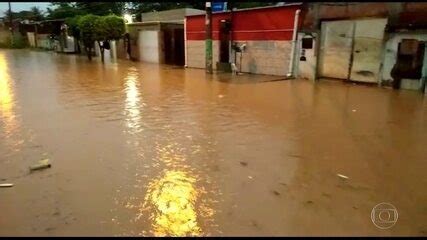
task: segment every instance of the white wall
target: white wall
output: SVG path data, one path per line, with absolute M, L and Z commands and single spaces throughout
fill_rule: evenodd
M 27 32 L 27 36 L 29 43 L 30 47 L 35 47 L 35 37 L 34 32 Z
M 242 57 L 242 65 L 241 70 L 246 73 L 261 74 L 284 76 L 288 73 L 288 69 L 291 50 L 291 41 L 236 41 L 239 45 L 245 43 L 246 47 Z M 187 49 L 187 67 L 205 68 L 205 40 L 188 40 L 186 45 Z M 219 59 L 219 40 L 213 40 L 213 68 L 216 69 L 216 64 Z M 237 59 L 236 64 L 238 69 L 240 70 L 240 53 L 237 53 Z M 234 56 L 234 51 L 231 51 L 230 58 L 233 62 Z
M 302 78 L 310 80 L 315 80 L 316 72 L 316 62 L 317 60 L 316 49 L 318 41 L 317 40 L 317 35 L 314 33 L 312 34 L 314 38 L 313 39 L 313 48 L 311 49 L 305 49 L 305 53 L 306 61 L 300 61 L 301 53 L 302 49 L 302 45 L 301 41 L 305 34 L 304 33 L 300 33 L 298 34 L 297 43 L 297 48 L 295 58 L 295 66 L 296 72 L 295 70 L 296 75 L 298 78 Z

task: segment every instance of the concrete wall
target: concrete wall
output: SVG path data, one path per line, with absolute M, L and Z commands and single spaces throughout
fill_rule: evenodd
M 236 41 L 239 45 L 245 43 L 246 47 L 244 54 L 243 52 L 241 70 L 246 73 L 261 74 L 284 76 L 288 73 L 288 68 L 291 50 L 291 41 Z M 204 68 L 205 66 L 205 41 L 197 40 L 187 40 L 187 67 Z M 219 40 L 213 40 L 213 68 L 216 69 L 216 64 L 219 60 Z M 240 53 L 237 54 L 236 66 L 240 69 Z M 229 55 L 232 63 L 234 60 L 234 51 Z
M 49 34 L 37 34 L 37 47 L 47 49 L 53 49 L 53 47 L 48 37 L 49 37 Z
M 125 48 L 124 41 L 125 40 L 121 39 L 117 41 L 116 51 L 117 55 L 117 58 L 120 59 L 127 59 L 127 53 Z
M 205 60 L 205 41 L 195 40 L 187 40 L 187 67 L 201 68 L 205 68 L 206 61 Z M 218 45 L 219 42 L 214 40 L 213 43 L 213 62 L 214 60 L 213 68 L 216 69 L 216 62 L 218 61 L 219 43 Z
M 241 71 L 249 73 L 273 75 L 284 76 L 288 73 L 288 69 L 290 58 L 291 50 L 292 46 L 291 41 L 238 41 L 238 45 L 239 44 L 245 43 L 247 46 L 242 58 L 242 64 Z M 237 53 L 237 58 L 236 65 L 240 70 L 240 53 Z
M 306 3 L 304 11 L 305 15 L 303 23 L 303 29 L 308 31 L 312 31 L 316 29 L 320 29 L 320 21 L 322 20 L 355 19 L 369 17 L 382 17 L 392 15 L 392 14 L 397 16 L 400 12 L 402 8 L 402 3 L 370 2 L 363 3 L 353 2 L 334 2 L 322 3 Z

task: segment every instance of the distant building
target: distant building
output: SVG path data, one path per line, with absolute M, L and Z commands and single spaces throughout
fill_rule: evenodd
M 163 11 L 146 13 L 142 13 L 142 22 L 131 23 L 127 24 L 127 29 L 130 35 L 131 49 L 131 58 L 137 60 L 145 62 L 170 64 L 183 66 L 185 61 L 185 47 L 184 25 L 185 17 L 191 15 L 205 13 L 202 10 L 186 8 Z M 119 41 L 117 49 L 117 54 L 119 58 L 126 58 L 126 48 L 124 45 L 123 41 Z

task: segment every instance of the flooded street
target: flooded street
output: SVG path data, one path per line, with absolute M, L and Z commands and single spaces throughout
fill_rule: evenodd
M 0 236 L 126 236 L 130 235 L 167 236 L 287 236 L 313 235 L 330 236 L 353 235 L 427 235 L 427 100 L 416 91 L 395 91 L 376 87 L 324 81 L 316 84 L 302 80 L 276 81 L 255 81 L 253 76 L 243 75 L 226 82 L 230 75 L 206 76 L 204 70 L 188 69 L 126 61 L 102 64 L 96 59 L 90 62 L 84 57 L 26 50 L 0 50 L 0 183 L 14 183 L 12 188 L 0 188 Z M 392 228 L 384 230 L 376 227 L 371 220 L 371 208 L 382 202 L 392 203 L 398 211 L 398 220 Z M 30 173 L 28 167 L 47 157 L 53 163 L 51 168 Z M 348 179 L 339 178 L 337 174 L 345 175 Z

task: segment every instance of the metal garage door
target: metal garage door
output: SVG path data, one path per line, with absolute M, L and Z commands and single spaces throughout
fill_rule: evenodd
M 356 21 L 356 25 L 354 37 L 353 58 L 350 79 L 354 81 L 367 82 L 377 82 L 379 79 L 379 75 L 382 53 L 382 45 L 384 34 L 384 30 L 387 23 L 387 19 L 371 19 L 367 20 L 360 20 Z
M 157 31 L 141 31 L 140 30 L 138 39 L 139 43 L 139 52 L 140 60 L 146 62 L 156 63 L 160 63 L 161 59 L 160 60 L 161 45 L 160 47 L 161 32 Z
M 379 74 L 381 61 L 382 45 L 384 30 L 387 20 L 385 19 L 367 19 L 363 20 L 351 20 L 323 22 L 321 28 L 322 28 L 320 52 L 319 57 L 319 76 L 323 77 L 343 79 L 349 79 L 353 81 L 368 82 L 377 82 L 379 78 Z
M 330 22 L 322 22 L 321 29 L 321 36 L 319 60 L 319 75 L 323 77 L 343 79 L 347 79 L 349 70 L 352 46 L 353 30 L 354 25 L 353 21 L 334 21 Z

